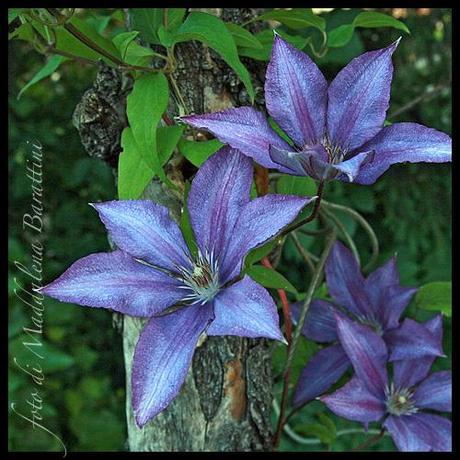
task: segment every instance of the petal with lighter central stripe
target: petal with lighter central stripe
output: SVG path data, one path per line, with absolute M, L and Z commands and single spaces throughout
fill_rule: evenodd
M 165 316 L 152 317 L 142 331 L 135 349 L 133 364 L 131 385 L 132 391 L 132 403 L 137 424 L 140 428 L 166 408 L 177 395 L 186 378 L 199 337 L 213 319 L 212 306 L 207 304 L 202 306 L 193 306 L 185 307 Z
M 78 260 L 57 279 L 43 288 L 40 292 L 64 302 L 74 303 L 85 306 L 105 308 L 110 309 L 133 316 L 148 317 L 160 312 L 180 300 L 183 296 L 183 291 L 179 289 L 180 283 L 175 279 L 158 270 L 137 261 L 122 251 L 115 251 L 111 253 L 98 253 L 90 255 Z
M 207 331 L 207 335 L 232 335 L 255 338 L 263 337 L 277 340 L 284 341 L 279 325 L 279 319 L 275 303 L 265 288 L 256 283 L 250 277 L 246 276 L 241 280 L 235 283 L 218 294 L 213 301 L 215 318 Z

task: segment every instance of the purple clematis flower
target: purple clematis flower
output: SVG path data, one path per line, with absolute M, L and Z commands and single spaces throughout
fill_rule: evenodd
M 188 198 L 188 210 L 198 249 L 198 257 L 193 257 L 186 244 L 179 228 L 169 216 L 167 208 L 148 201 L 112 201 L 94 205 L 119 250 L 109 253 L 92 254 L 77 261 L 62 275 L 43 289 L 44 293 L 59 300 L 87 306 L 111 309 L 132 316 L 150 318 L 141 334 L 135 350 L 132 375 L 133 406 L 137 423 L 141 427 L 165 408 L 177 395 L 186 377 L 198 339 L 204 331 L 209 335 L 233 335 L 252 338 L 263 337 L 284 341 L 280 328 L 276 305 L 266 290 L 247 276 L 238 279 L 244 258 L 248 251 L 272 238 L 298 214 L 312 199 L 308 197 L 277 195 L 264 196 L 250 201 L 250 189 L 253 178 L 252 160 L 237 151 L 225 146 L 202 165 L 193 180 Z M 181 307 L 170 313 L 171 306 Z
M 337 333 L 341 344 L 352 364 L 355 374 L 349 382 L 332 394 L 320 398 L 336 415 L 352 420 L 361 422 L 366 425 L 370 422 L 382 420 L 382 426 L 389 432 L 399 451 L 452 451 L 452 435 L 451 421 L 446 418 L 424 411 L 425 409 L 446 412 L 452 412 L 451 371 L 441 371 L 428 375 L 434 358 L 428 358 L 394 361 L 392 382 L 387 375 L 388 349 L 380 336 L 370 329 L 350 320 L 341 314 L 336 313 Z
M 265 98 L 268 113 L 292 140 L 291 144 L 282 139 L 269 125 L 263 114 L 250 107 L 237 108 L 209 114 L 185 116 L 181 119 L 192 126 L 209 130 L 222 142 L 227 143 L 267 168 L 275 168 L 282 172 L 300 176 L 307 175 L 318 180 L 336 179 L 364 184 L 373 184 L 393 163 L 410 162 L 451 162 L 451 140 L 448 135 L 415 123 L 396 123 L 390 126 L 383 127 L 389 103 L 393 68 L 391 57 L 400 40 L 386 48 L 365 53 L 352 60 L 329 85 L 320 70 L 308 55 L 298 50 L 276 35 L 266 75 Z
M 310 359 L 302 371 L 293 398 L 293 404 L 297 406 L 303 404 L 328 390 L 350 368 L 350 360 L 338 340 L 335 317 L 335 312 L 344 312 L 367 329 L 373 330 L 384 339 L 389 349 L 389 357 L 391 361 L 402 359 L 413 359 L 425 356 L 442 356 L 442 318 L 440 314 L 427 322 L 432 326 L 423 325 L 410 319 L 406 319 L 400 324 L 399 319 L 417 289 L 401 286 L 395 257 L 373 272 L 366 279 L 362 274 L 358 263 L 352 252 L 340 242 L 336 242 L 326 262 L 325 271 L 327 286 L 334 303 L 318 299 L 313 300 L 307 313 L 302 332 L 305 337 L 321 343 L 334 343 L 322 349 Z M 300 314 L 301 302 L 292 305 L 293 320 L 297 320 Z

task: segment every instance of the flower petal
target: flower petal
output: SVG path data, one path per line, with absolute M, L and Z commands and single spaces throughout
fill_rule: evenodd
M 394 328 L 398 326 L 400 316 L 417 290 L 413 288 L 404 287 L 399 284 L 399 275 L 396 264 L 396 258 L 392 257 L 389 261 L 370 274 L 365 281 L 365 288 L 376 316 L 378 318 L 384 329 Z
M 192 225 L 198 246 L 204 254 L 208 251 L 213 253 L 215 257 L 220 258 L 224 249 L 228 246 L 235 223 L 245 204 L 249 202 L 250 189 L 253 178 L 253 168 L 251 160 L 238 151 L 226 146 L 213 155 L 201 166 L 192 182 L 188 198 L 188 208 Z
M 437 338 L 423 325 L 407 317 L 399 327 L 388 331 L 383 335 L 389 349 L 389 361 L 416 359 L 420 357 L 428 355 L 433 356 L 443 356 L 442 346 Z
M 328 91 L 327 129 L 332 144 L 346 151 L 351 151 L 359 147 L 378 133 L 383 125 L 389 104 L 391 83 L 393 71 L 391 57 L 398 44 L 399 40 L 386 48 L 365 53 L 354 59 L 343 69 L 339 73 L 330 85 Z
M 432 409 L 447 412 L 452 412 L 452 376 L 451 371 L 441 371 L 432 374 L 419 384 L 414 394 L 414 399 L 415 403 L 418 408 Z
M 396 257 L 393 256 L 384 264 L 369 274 L 365 281 L 366 287 L 370 296 L 376 304 L 378 299 L 378 294 L 381 289 L 394 285 L 396 285 L 400 283 L 399 273 L 397 267 L 396 261 Z
M 386 369 L 387 351 L 385 343 L 382 338 L 367 326 L 362 325 L 350 320 L 341 313 L 335 312 L 338 337 L 343 348 L 351 362 L 357 376 L 370 392 L 377 397 L 383 397 L 388 378 Z
M 232 335 L 255 338 L 262 337 L 283 341 L 284 339 L 279 326 L 279 318 L 276 306 L 273 300 L 265 288 L 254 282 L 249 276 L 245 276 L 242 280 L 235 283 L 218 294 L 213 301 L 215 318 L 207 331 L 207 335 Z
M 181 117 L 181 120 L 194 127 L 206 129 L 216 136 L 220 141 L 228 144 L 232 147 L 238 149 L 244 154 L 252 158 L 264 167 L 280 169 L 279 165 L 272 162 L 269 155 L 269 145 L 274 145 L 282 149 L 289 149 L 289 145 L 282 139 L 275 132 L 269 125 L 264 115 L 251 107 L 241 107 L 214 113 L 201 115 L 194 115 Z
M 98 253 L 89 255 L 78 260 L 72 265 L 57 279 L 43 288 L 41 292 L 60 301 L 74 303 L 85 306 L 107 308 L 132 316 L 147 317 L 160 312 L 180 300 L 183 296 L 177 280 L 151 267 L 136 261 L 128 255 L 121 251 L 115 251 L 111 253 Z
M 275 34 L 271 57 L 267 70 L 265 85 L 265 95 L 267 110 L 278 124 L 298 146 L 310 145 L 314 144 L 324 136 L 325 128 L 327 97 L 327 82 L 319 69 L 307 54 L 298 50 L 282 39 L 279 35 Z
M 131 385 L 132 389 L 132 400 L 135 417 L 138 426 L 141 427 L 167 407 L 179 392 L 189 369 L 197 341 L 213 317 L 211 305 L 186 307 L 164 316 L 151 318 L 140 335 L 134 354 Z
M 296 406 L 303 404 L 313 399 L 327 391 L 333 384 L 337 382 L 350 367 L 350 361 L 340 345 L 332 345 L 321 350 L 312 357 L 309 360 L 301 372 L 293 398 L 293 405 Z
M 373 158 L 374 152 L 370 151 L 366 151 L 358 154 L 349 159 L 343 161 L 339 163 L 331 165 L 337 172 L 336 178 L 345 182 L 354 182 L 355 178 L 359 173 L 361 166 L 369 162 L 369 158 Z
M 433 363 L 436 358 L 435 356 L 424 356 L 416 359 L 395 361 L 393 364 L 394 383 L 398 388 L 411 387 L 425 378 L 428 374 Z M 442 344 L 442 315 L 439 314 L 424 323 L 425 328 L 427 328 L 435 338 L 440 347 Z
M 347 308 L 350 312 L 359 317 L 368 315 L 373 313 L 365 288 L 365 282 L 357 261 L 352 252 L 341 243 L 338 240 L 334 245 L 330 254 L 326 262 L 325 271 L 328 289 L 330 294 L 337 305 Z
M 312 201 L 312 198 L 295 196 L 270 194 L 250 201 L 242 210 L 237 221 L 232 234 L 229 238 L 229 246 L 222 262 L 222 276 L 221 281 L 226 282 L 239 274 L 244 257 L 248 251 L 265 242 L 276 235 L 282 229 L 294 220 L 301 210 Z
M 307 311 L 303 328 L 302 329 L 302 334 L 306 337 L 317 342 L 332 342 L 337 340 L 336 324 L 334 314 L 333 316 L 334 306 L 328 302 L 320 299 L 314 299 L 311 303 Z M 291 305 L 291 312 L 293 321 L 297 323 L 300 316 L 301 308 L 304 302 L 297 302 Z
M 385 412 L 385 406 L 383 400 L 370 393 L 364 384 L 357 377 L 353 377 L 350 381 L 331 395 L 323 396 L 319 399 L 326 404 L 329 409 L 337 415 L 344 418 L 365 423 L 376 421 L 382 418 Z
M 181 232 L 175 222 L 171 219 L 167 208 L 146 200 L 128 200 L 124 201 L 113 201 L 91 204 L 98 212 L 100 217 L 110 234 L 113 240 L 118 247 L 132 256 L 159 267 L 174 270 L 176 265 L 189 266 L 188 257 L 189 253 Z
M 423 413 L 418 413 L 410 416 L 389 416 L 383 424 L 392 437 L 398 449 L 405 452 L 418 451 L 452 451 L 452 428 L 451 421 L 443 417 L 435 415 Z
M 395 285 L 382 289 L 379 303 L 377 305 L 377 315 L 380 319 L 381 323 L 385 329 L 394 328 L 398 326 L 401 315 L 410 302 L 417 290 L 418 289 L 397 285 Z
M 374 183 L 392 164 L 406 162 L 416 163 L 419 162 L 431 162 L 435 163 L 451 161 L 452 153 L 451 138 L 446 134 L 425 126 L 414 123 L 396 123 L 382 129 L 378 134 L 361 148 L 361 150 L 375 150 L 375 155 L 374 160 L 364 165 L 355 181 L 360 184 L 370 185 Z

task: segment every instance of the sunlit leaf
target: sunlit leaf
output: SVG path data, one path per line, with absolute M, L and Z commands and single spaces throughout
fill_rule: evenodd
M 416 307 L 426 310 L 443 312 L 442 313 L 446 316 L 450 317 L 452 313 L 452 282 L 437 281 L 428 283 L 421 287 L 419 289 L 415 297 Z

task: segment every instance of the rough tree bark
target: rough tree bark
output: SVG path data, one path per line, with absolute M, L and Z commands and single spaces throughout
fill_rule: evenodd
M 193 359 L 193 363 L 179 395 L 170 406 L 142 429 L 136 426 L 131 405 L 130 378 L 134 349 L 145 321 L 125 315 L 122 324 L 123 343 L 126 373 L 126 410 L 128 433 L 128 448 L 132 451 L 257 451 L 270 450 L 272 431 L 270 417 L 272 397 L 272 382 L 270 356 L 270 345 L 264 340 L 245 339 L 238 337 L 201 337 Z M 177 68 L 172 76 L 175 80 L 189 111 L 197 113 L 211 112 L 238 105 L 249 104 L 247 93 L 233 71 L 211 50 L 196 41 L 178 44 L 175 49 Z M 144 197 L 168 207 L 172 216 L 177 219 L 181 205 L 179 197 L 154 179 L 144 193 Z M 187 161 L 177 155 L 173 157 L 166 169 L 168 176 L 178 185 L 183 187 L 184 180 L 190 178 L 194 170 Z M 103 98 L 108 106 L 107 113 L 120 113 L 120 84 L 116 83 L 114 92 L 110 81 L 116 81 L 118 77 L 112 72 L 107 72 L 99 78 L 98 86 L 104 80 L 112 90 Z M 252 17 L 256 12 L 252 9 L 201 9 L 229 21 L 241 23 Z M 265 66 L 248 60 L 246 63 L 253 79 L 259 108 L 263 107 L 262 90 Z M 106 136 L 95 133 L 107 126 L 101 122 L 99 129 L 85 130 L 79 127 L 85 147 L 93 145 L 97 134 L 98 144 Z M 115 165 L 114 157 L 120 152 L 119 144 L 113 145 L 113 125 L 109 137 L 112 143 L 104 157 L 99 148 L 97 156 Z M 113 124 L 120 133 L 124 125 L 123 121 Z M 93 95 L 90 89 L 90 102 L 101 98 Z M 177 115 L 171 105 L 170 117 Z M 89 126 L 94 126 L 94 120 L 89 116 Z M 99 91 L 95 85 L 93 92 Z

